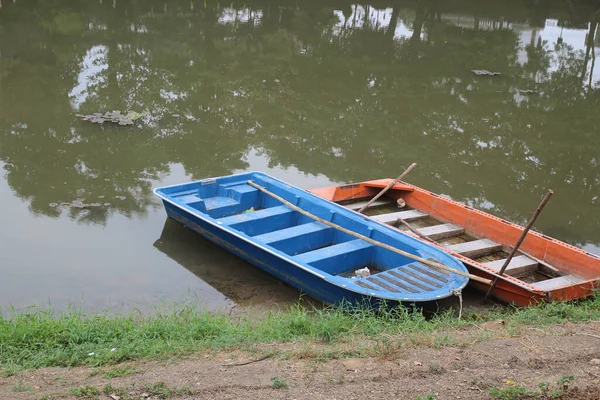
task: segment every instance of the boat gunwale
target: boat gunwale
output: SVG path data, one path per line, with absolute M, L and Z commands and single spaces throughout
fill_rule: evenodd
M 182 211 L 195 217 L 250 244 L 327 282 L 341 288 L 361 295 L 388 300 L 402 302 L 425 302 L 441 300 L 452 296 L 455 291 L 459 291 L 465 288 L 470 280 L 463 279 L 454 287 L 446 285 L 450 292 L 435 296 L 403 297 L 391 295 L 388 290 L 379 293 L 360 286 L 347 278 L 329 274 L 309 265 L 305 266 L 297 262 L 289 255 L 271 247 L 252 240 L 252 237 L 236 230 L 227 225 L 221 224 L 214 218 L 186 204 L 179 204 L 166 195 L 159 192 L 159 191 L 186 185 L 199 184 L 204 185 L 217 183 L 217 178 L 225 178 L 243 174 L 248 175 L 259 175 L 264 178 L 274 180 L 285 188 L 295 189 L 318 201 L 328 200 L 307 190 L 299 188 L 259 171 L 247 171 L 240 174 L 233 174 L 220 177 L 207 178 L 183 183 L 164 186 L 154 188 L 153 192 L 156 196 Z M 462 261 L 446 250 L 433 244 L 425 243 L 410 235 L 384 224 L 380 224 L 366 216 L 344 207 L 330 200 L 330 205 L 343 213 L 347 212 L 357 214 L 364 222 L 376 224 L 393 235 L 400 234 L 410 241 L 414 242 L 419 245 L 430 245 L 434 251 L 440 251 L 444 255 L 457 259 L 459 266 L 464 267 Z M 422 296 L 428 292 L 419 292 Z M 461 275 L 453 274 L 459 277 Z M 468 272 L 466 268 L 464 272 Z

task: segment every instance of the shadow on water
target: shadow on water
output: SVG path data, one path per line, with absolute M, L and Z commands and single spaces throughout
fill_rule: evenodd
M 283 283 L 276 278 L 223 249 L 177 222 L 167 217 L 159 240 L 154 241 L 154 247 L 162 252 L 241 307 L 260 310 L 278 308 L 298 303 L 310 308 L 315 307 L 322 308 L 323 304 L 313 299 L 307 295 L 303 295 L 296 289 Z M 460 306 L 458 297 L 452 296 L 444 300 L 420 305 L 426 316 L 431 317 L 438 312 L 452 309 L 457 313 Z M 481 293 L 466 289 L 462 294 L 463 298 L 463 308 L 471 310 L 484 310 L 492 307 L 497 304 L 492 302 L 485 304 L 481 303 Z
M 303 305 L 320 307 L 322 304 L 306 295 L 302 295 L 298 290 L 283 283 L 276 278 L 223 249 L 180 224 L 167 217 L 160 238 L 154 242 L 153 246 L 240 306 L 246 308 L 269 309 L 283 307 L 300 302 Z

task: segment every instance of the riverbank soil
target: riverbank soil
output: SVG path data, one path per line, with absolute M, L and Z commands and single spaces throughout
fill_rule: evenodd
M 600 399 L 600 322 L 577 324 L 568 323 L 547 327 L 521 327 L 518 332 L 510 332 L 500 320 L 448 332 L 449 345 L 432 347 L 419 343 L 408 343 L 392 336 L 382 341 L 331 343 L 261 344 L 248 351 L 206 352 L 194 354 L 184 358 L 149 361 L 139 361 L 105 367 L 48 368 L 15 372 L 12 376 L 0 378 L 0 397 L 12 399 L 74 399 L 91 398 L 112 400 L 169 398 L 174 399 L 472 399 L 498 398 L 503 399 Z M 357 350 L 371 347 L 370 358 L 336 358 L 335 354 L 351 354 L 353 346 Z

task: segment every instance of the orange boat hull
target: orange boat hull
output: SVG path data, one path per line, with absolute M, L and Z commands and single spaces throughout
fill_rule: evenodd
M 519 249 L 563 272 L 582 277 L 584 281 L 546 290 L 541 290 L 520 279 L 507 275 L 501 276 L 492 295 L 499 300 L 519 306 L 525 306 L 544 301 L 567 301 L 591 296 L 598 287 L 600 276 L 600 257 L 563 242 L 531 230 Z M 408 206 L 428 214 L 441 221 L 458 225 L 464 228 L 467 233 L 476 237 L 489 239 L 508 248 L 516 243 L 523 231 L 523 227 L 410 184 L 398 182 L 385 195 L 395 199 L 402 198 Z M 392 179 L 381 179 L 354 184 L 313 189 L 309 191 L 332 202 L 344 202 L 357 199 L 370 199 L 390 183 Z M 471 273 L 487 279 L 496 278 L 496 271 L 467 257 L 444 249 L 464 262 Z M 478 290 L 487 291 L 488 285 L 473 281 L 469 284 Z

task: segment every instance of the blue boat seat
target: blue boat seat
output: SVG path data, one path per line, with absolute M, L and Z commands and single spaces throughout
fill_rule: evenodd
M 188 205 L 208 214 L 214 218 L 220 218 L 235 214 L 241 213 L 252 208 L 256 208 L 260 205 L 262 193 L 256 189 L 246 184 L 238 184 L 220 188 L 218 196 L 208 197 L 200 199 L 196 202 L 190 202 Z M 186 200 L 191 196 L 187 196 Z
M 217 219 L 217 223 L 230 226 L 232 228 L 244 233 L 249 236 L 254 236 L 290 227 L 296 223 L 300 214 L 285 206 L 276 206 L 250 212 L 246 212 Z
M 234 214 L 240 213 L 253 207 L 260 203 L 260 199 L 261 193 L 256 189 L 246 184 L 235 183 L 237 184 L 221 185 L 217 193 L 217 188 L 212 187 L 210 191 L 211 195 L 203 197 L 199 194 L 201 190 L 195 189 L 191 189 L 183 192 L 174 197 L 176 201 L 184 205 L 187 205 L 214 218 L 220 218 Z
M 225 191 L 226 194 L 235 200 L 243 204 L 247 204 L 249 209 L 250 206 L 258 204 L 259 197 L 262 193 L 258 190 L 249 185 L 245 184 L 241 185 L 238 185 L 227 187 Z
M 184 205 L 188 205 L 202 212 L 206 212 L 206 208 L 204 202 L 201 198 L 197 196 L 197 190 L 191 190 L 183 193 L 173 197 L 176 202 Z
M 223 197 L 217 196 L 219 197 L 213 197 L 207 198 L 203 200 L 207 211 L 209 212 L 215 209 L 220 208 L 238 205 L 239 202 L 229 197 Z
M 188 204 L 189 206 L 207 214 L 214 218 L 218 218 L 244 211 L 243 210 L 243 206 L 237 201 L 229 197 L 216 196 L 203 199 L 197 202 Z
M 186 193 L 176 196 L 174 196 L 174 199 L 178 202 L 182 204 L 188 204 L 196 202 L 201 201 L 201 198 L 196 195 L 196 191 L 190 191 L 190 193 Z
M 311 265 L 316 268 L 332 275 L 336 275 L 356 269 L 368 264 L 372 260 L 374 246 L 360 239 L 355 239 L 301 254 L 293 257 L 294 261 Z
M 333 242 L 334 234 L 334 229 L 318 222 L 310 222 L 300 225 L 294 226 L 281 230 L 271 232 L 253 237 L 255 241 L 266 244 L 289 255 L 294 255 L 310 251 L 317 248 L 322 247 Z

